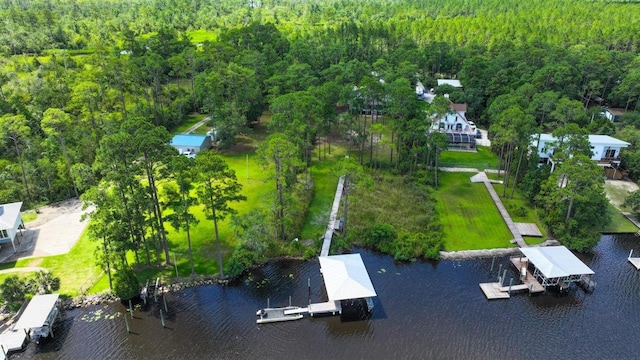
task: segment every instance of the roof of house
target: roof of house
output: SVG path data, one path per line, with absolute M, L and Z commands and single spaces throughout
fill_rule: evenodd
M 352 254 L 328 256 L 323 256 L 319 257 L 320 265 L 326 288 L 329 301 L 365 298 L 377 296 L 361 257 L 360 254 Z
M 451 103 L 450 108 L 455 111 L 466 112 L 467 110 L 467 104 L 465 103 L 461 104 Z
M 174 136 L 169 145 L 176 146 L 191 146 L 198 147 L 203 145 L 206 139 L 207 135 L 187 134 L 180 134 Z
M 537 269 L 547 278 L 557 278 L 576 275 L 591 275 L 595 273 L 569 250 L 563 246 L 550 246 L 546 247 L 535 247 L 521 248 L 520 250 Z
M 16 202 L 12 203 L 0 205 L 0 229 L 11 229 L 15 225 L 16 219 L 20 214 L 21 207 L 23 202 Z
M 450 86 L 461 88 L 462 86 L 460 80 L 450 79 L 437 79 L 437 84 L 438 86 L 443 85 L 452 85 Z
M 623 108 L 605 108 L 604 110 L 609 112 L 614 115 L 623 115 L 627 113 L 627 111 Z
M 617 139 L 607 135 L 588 135 L 588 140 L 591 145 L 606 145 L 615 146 L 626 147 L 630 145 L 630 143 Z M 556 138 L 551 134 L 540 134 L 540 141 L 547 142 L 556 141 Z M 537 136 L 534 134 L 534 143 Z

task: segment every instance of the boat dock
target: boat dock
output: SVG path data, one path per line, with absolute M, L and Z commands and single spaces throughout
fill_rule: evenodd
M 632 257 L 633 251 L 632 249 L 628 257 L 628 261 L 637 269 L 635 270 L 640 270 L 640 258 L 638 257 Z
M 491 300 L 496 299 L 506 299 L 510 298 L 512 292 L 528 291 L 530 294 L 544 292 L 545 289 L 527 268 L 528 260 L 526 257 L 511 257 L 510 260 L 517 270 L 520 275 L 521 284 L 506 286 L 503 285 L 504 279 L 500 278 L 500 282 L 485 283 L 481 283 L 480 287 L 487 299 Z
M 321 253 L 319 259 L 322 274 L 327 292 L 328 301 L 319 303 L 311 303 L 306 307 L 292 306 L 290 297 L 288 307 L 271 308 L 267 298 L 267 308 L 256 311 L 257 324 L 296 320 L 301 319 L 304 314 L 314 315 L 329 314 L 333 315 L 342 314 L 342 300 L 365 299 L 369 312 L 373 306 L 372 297 L 377 296 L 361 257 L 358 253 L 328 256 L 334 231 L 339 230 L 343 226 L 337 226 L 336 220 L 344 187 L 345 177 L 343 176 L 339 179 L 331 211 L 329 223 L 324 236 Z
M 6 356 L 9 352 L 19 351 L 23 349 L 26 345 L 29 339 L 27 332 L 23 330 L 18 330 L 11 328 L 0 334 L 0 348 L 2 349 L 2 353 Z

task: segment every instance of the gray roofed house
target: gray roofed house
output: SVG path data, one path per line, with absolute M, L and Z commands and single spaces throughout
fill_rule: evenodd
M 16 251 L 15 243 L 16 237 L 20 229 L 24 228 L 20 210 L 21 210 L 22 202 L 17 202 L 0 205 L 0 244 L 11 243 L 15 253 Z

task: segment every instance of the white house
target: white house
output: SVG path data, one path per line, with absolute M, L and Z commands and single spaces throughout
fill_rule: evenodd
M 627 147 L 631 144 L 607 135 L 588 135 L 592 155 L 591 159 L 597 162 L 602 167 L 620 166 L 620 153 L 622 149 Z M 542 164 L 550 163 L 552 166 L 552 172 L 555 165 L 553 159 L 553 155 L 555 151 L 554 144 L 558 140 L 550 134 L 541 134 L 538 142 L 536 134 L 532 143 L 537 146 L 538 155 Z
M 476 139 L 475 141 L 476 127 L 474 123 L 467 120 L 465 115 L 467 108 L 467 104 L 459 104 L 451 103 L 449 112 L 444 116 L 433 123 L 431 131 L 439 131 L 447 134 L 449 141 L 449 149 L 461 149 L 468 150 L 475 149 Z
M 17 203 L 12 203 L 0 205 L 0 244 L 12 243 L 14 252 L 16 252 L 15 242 L 19 229 L 24 228 L 20 210 L 23 202 L 15 202 Z

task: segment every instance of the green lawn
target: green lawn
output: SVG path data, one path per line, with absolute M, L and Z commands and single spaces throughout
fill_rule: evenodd
M 480 170 L 489 169 L 497 169 L 498 163 L 498 159 L 496 155 L 491 152 L 489 147 L 479 146 L 477 148 L 477 152 L 463 151 L 456 151 L 448 150 L 441 153 L 439 162 L 439 166 L 444 167 L 452 167 L 475 168 Z
M 437 200 L 436 208 L 444 231 L 445 245 L 446 251 L 450 251 L 513 247 L 510 242 L 512 236 L 497 209 L 484 185 L 480 183 L 470 183 L 470 173 L 442 173 L 440 179 L 440 188 L 434 193 Z
M 207 30 L 203 30 L 202 29 L 198 30 L 192 30 L 187 32 L 187 34 L 192 43 L 197 44 L 202 43 L 206 41 L 214 41 L 217 39 L 217 35 L 213 32 Z
M 317 147 L 314 153 L 314 159 L 309 171 L 311 172 L 314 182 L 314 195 L 309 210 L 309 214 L 301 235 L 303 239 L 316 239 L 324 233 L 328 225 L 329 217 L 335 194 L 338 181 L 338 177 L 332 173 L 332 167 L 339 158 L 345 156 L 347 150 L 344 146 L 333 144 L 331 146 L 331 154 L 326 154 L 326 160 L 324 156 L 322 161 L 317 160 L 318 152 Z
M 45 257 L 39 257 L 19 259 L 18 261 L 0 264 L 0 269 L 4 269 L 18 267 L 40 267 L 45 268 L 52 272 L 54 276 L 59 277 L 61 281 L 60 293 L 71 296 L 75 296 L 80 295 L 82 291 L 92 287 L 93 280 L 97 280 L 101 270 L 95 264 L 93 255 L 97 244 L 91 240 L 85 231 L 74 247 L 67 254 Z M 104 287 L 95 287 L 93 291 L 97 292 L 107 289 Z M 5 278 L 14 274 L 3 274 L 0 278 L 1 283 Z M 34 273 L 15 273 L 20 276 L 29 276 Z
M 601 231 L 604 233 L 634 233 L 639 231 L 639 229 L 625 217 L 622 214 L 618 209 L 611 204 L 609 204 L 607 208 L 607 212 L 611 219 L 611 223 Z
M 172 131 L 172 135 L 180 134 L 182 133 L 200 121 L 203 120 L 206 115 L 204 114 L 192 114 L 192 116 L 191 114 L 185 123 L 184 123 L 180 126 Z

